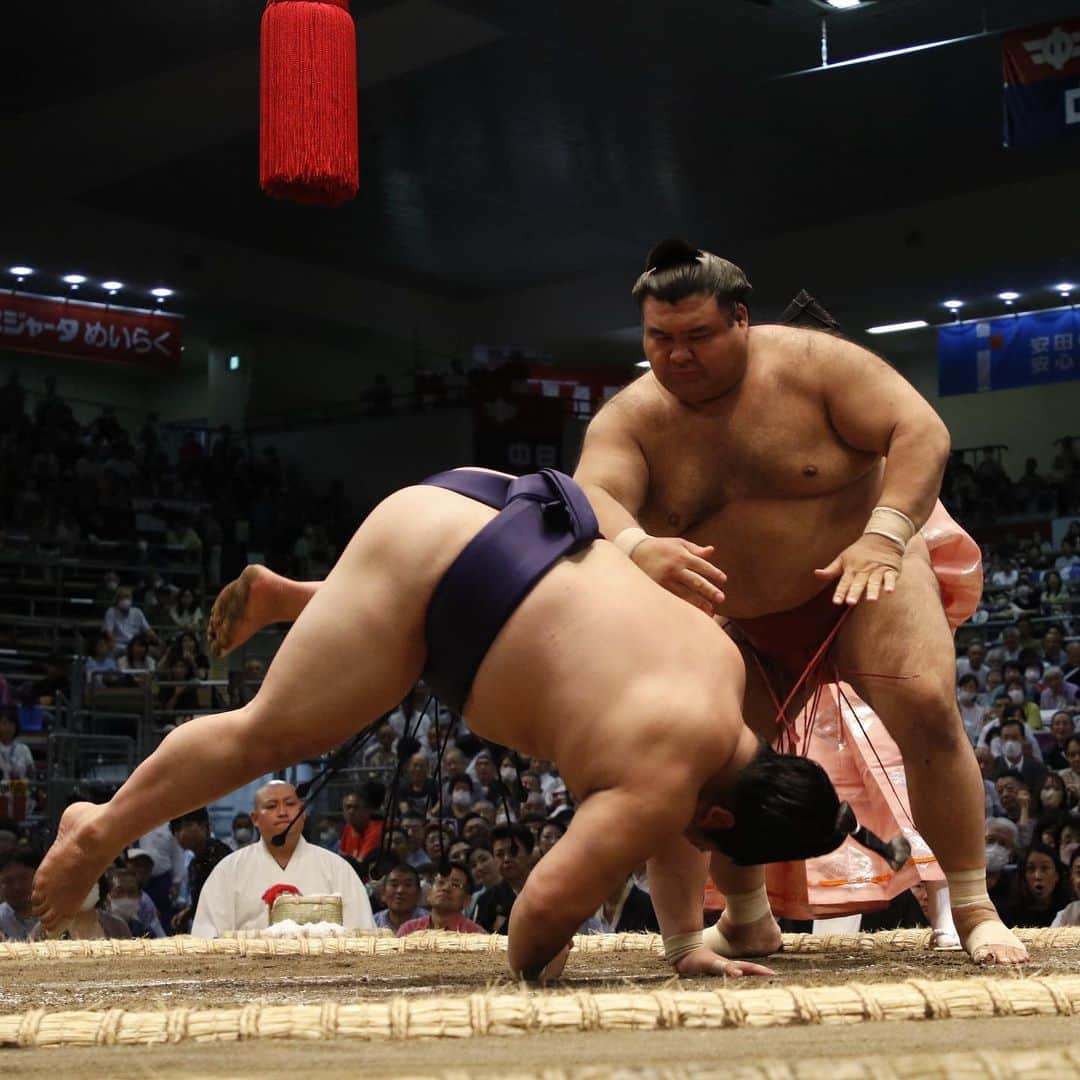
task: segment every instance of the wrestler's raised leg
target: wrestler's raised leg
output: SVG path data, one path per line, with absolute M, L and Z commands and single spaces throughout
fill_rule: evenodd
M 440 552 L 447 524 L 436 515 L 447 508 L 451 494 L 406 489 L 381 504 L 355 535 L 324 584 L 300 615 L 280 648 L 255 699 L 241 709 L 195 719 L 172 732 L 104 807 L 78 803 L 65 812 L 57 839 L 35 876 L 34 911 L 51 931 L 73 916 L 94 882 L 120 849 L 159 823 L 214 800 L 265 773 L 314 756 L 340 744 L 357 729 L 393 708 L 419 679 L 425 659 L 424 620 L 430 591 L 455 553 Z M 431 531 L 417 526 L 432 521 Z
M 245 643 L 254 633 L 274 623 L 295 621 L 308 602 L 323 583 L 319 581 L 305 582 L 293 581 L 275 573 L 265 566 L 254 564 L 246 567 L 239 577 L 222 588 L 214 602 L 207 625 L 207 637 L 210 650 L 214 656 L 223 657 Z
M 952 634 L 943 611 L 939 589 L 925 544 L 918 537 L 910 543 L 895 592 L 874 603 L 864 600 L 855 607 L 838 634 L 832 654 L 841 675 L 877 713 L 902 752 L 914 821 L 947 875 L 953 895 L 953 913 L 962 943 L 978 963 L 1019 962 L 1027 958 L 1026 949 L 999 919 L 991 903 L 964 904 L 965 895 L 985 883 L 984 794 L 978 766 L 962 725 L 955 696 L 955 653 Z

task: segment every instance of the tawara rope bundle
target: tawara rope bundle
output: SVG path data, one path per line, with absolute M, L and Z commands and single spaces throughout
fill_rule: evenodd
M 667 990 L 623 992 L 513 993 L 476 993 L 466 996 L 402 996 L 342 1004 L 248 1005 L 238 1008 L 199 1009 L 183 1008 L 144 1013 L 124 1010 L 51 1012 L 41 1009 L 0 1017 L 0 1045 L 26 1047 L 124 1045 L 264 1039 L 327 1039 L 400 1040 L 416 1038 L 465 1038 L 547 1032 L 674 1030 L 843 1024 L 887 1020 L 966 1019 L 1002 1016 L 1074 1016 L 1080 1013 L 1080 975 L 1027 978 L 972 978 L 937 982 L 915 979 L 892 983 L 705 991 Z
M 506 949 L 506 936 L 427 931 L 396 939 L 383 930 L 339 938 L 240 938 L 204 939 L 184 936 L 158 939 L 20 942 L 0 942 L 0 959 L 27 961 L 88 958 L 189 957 L 218 956 L 382 956 L 418 952 L 502 954 Z M 902 930 L 867 934 L 815 936 L 804 934 L 783 934 L 784 952 L 806 954 L 858 952 L 884 954 L 930 949 L 930 930 Z M 642 952 L 663 956 L 662 939 L 656 934 L 605 934 L 574 937 L 574 950 L 578 953 Z M 1018 929 L 1017 936 L 1027 945 L 1036 949 L 1080 948 L 1080 926 L 1054 929 Z

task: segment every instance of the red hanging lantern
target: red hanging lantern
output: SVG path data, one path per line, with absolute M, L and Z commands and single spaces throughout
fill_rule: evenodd
M 260 185 L 270 196 L 296 202 L 329 206 L 339 206 L 356 195 L 359 181 L 356 52 L 355 28 L 347 0 L 268 0 L 261 24 L 261 86 Z

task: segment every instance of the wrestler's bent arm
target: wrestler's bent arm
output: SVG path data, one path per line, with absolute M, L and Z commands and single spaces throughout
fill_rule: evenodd
M 614 401 L 600 411 L 588 426 L 575 478 L 592 504 L 605 538 L 614 541 L 625 531 L 640 527 L 637 518 L 645 503 L 649 481 L 649 467 L 641 447 L 632 432 L 629 420 Z M 624 548 L 635 563 L 651 578 L 711 617 L 715 607 L 725 599 L 721 588 L 727 577 L 708 560 L 714 550 L 677 537 L 645 537 L 632 548 Z
M 604 790 L 588 796 L 575 815 L 565 836 L 547 853 L 532 872 L 513 907 L 509 926 L 508 959 L 512 973 L 537 979 L 571 939 L 584 920 L 594 914 L 615 888 L 639 865 L 679 834 L 694 811 L 693 798 L 659 800 L 624 788 Z
M 887 459 L 881 492 L 865 533 L 816 574 L 823 579 L 839 579 L 833 595 L 836 603 L 856 604 L 864 594 L 870 602 L 895 589 L 907 545 L 933 512 L 951 445 L 947 428 L 930 406 L 906 380 L 875 355 L 853 343 L 822 335 L 812 335 L 811 352 L 829 420 L 840 439 L 855 449 L 882 455 Z

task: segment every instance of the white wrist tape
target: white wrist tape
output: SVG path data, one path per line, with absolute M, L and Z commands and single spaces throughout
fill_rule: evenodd
M 902 551 L 906 550 L 908 544 L 918 530 L 911 518 L 901 511 L 887 506 L 877 506 L 873 510 L 863 534 L 873 534 L 882 536 L 894 542 Z
M 632 558 L 633 553 L 642 541 L 650 538 L 649 534 L 639 527 L 630 527 L 621 531 L 615 538 L 613 542 L 628 558 Z
M 670 963 L 674 964 L 687 955 L 701 947 L 703 939 L 702 930 L 663 938 L 665 957 Z
M 725 894 L 727 920 L 733 925 L 746 925 L 757 921 L 772 912 L 767 892 L 766 886 L 763 882 L 757 889 L 738 894 Z

